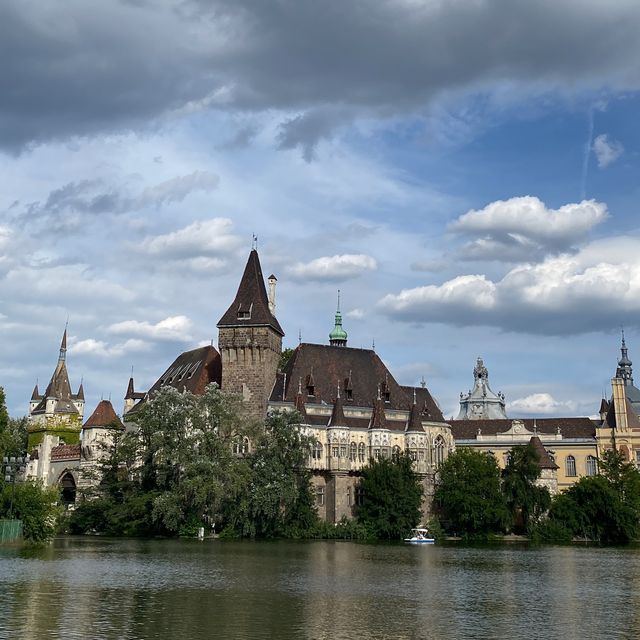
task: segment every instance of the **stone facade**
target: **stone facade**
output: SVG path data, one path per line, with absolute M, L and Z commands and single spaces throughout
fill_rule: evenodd
M 268 397 L 274 385 L 282 348 L 282 337 L 269 327 L 248 327 L 220 327 L 218 345 L 222 361 L 222 383 L 221 388 L 225 391 L 241 394 L 249 414 L 256 419 L 262 419 L 266 414 Z

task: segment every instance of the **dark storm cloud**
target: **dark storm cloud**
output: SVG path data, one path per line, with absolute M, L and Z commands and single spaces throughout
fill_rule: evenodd
M 308 156 L 314 140 L 325 135 L 337 121 L 322 114 L 383 116 L 420 110 L 441 95 L 463 91 L 485 92 L 505 83 L 526 91 L 638 88 L 639 76 L 636 60 L 640 57 L 640 4 L 635 0 L 538 0 L 431 1 L 409 0 L 352 1 L 272 0 L 217 0 L 163 3 L 101 1 L 40 3 L 10 0 L 0 5 L 0 24 L 2 96 L 0 107 L 0 143 L 7 149 L 19 149 L 32 141 L 140 126 L 175 110 L 208 108 L 251 111 L 275 109 L 287 112 L 279 144 L 285 148 L 300 146 Z

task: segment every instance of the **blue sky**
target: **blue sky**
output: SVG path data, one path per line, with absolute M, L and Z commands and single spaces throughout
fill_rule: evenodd
M 447 417 L 456 412 L 458 395 L 469 388 L 476 356 L 484 356 L 494 391 L 504 391 L 510 416 L 593 415 L 615 369 L 621 324 L 625 326 L 631 357 L 640 352 L 640 241 L 636 211 L 639 193 L 640 5 L 634 1 L 411 0 L 286 2 L 168 0 L 164 2 L 15 2 L 0 6 L 0 34 L 7 50 L 0 63 L 4 85 L 0 106 L 0 373 L 12 415 L 23 415 L 36 378 L 44 388 L 54 367 L 61 333 L 69 318 L 69 369 L 74 387 L 83 378 L 90 408 L 109 394 L 119 409 L 132 365 L 138 388 L 147 389 L 179 352 L 217 339 L 216 323 L 233 297 L 255 232 L 264 272 L 278 275 L 277 311 L 289 347 L 304 341 L 327 342 L 339 288 L 350 346 L 375 347 L 402 384 L 417 384 L 423 375 Z

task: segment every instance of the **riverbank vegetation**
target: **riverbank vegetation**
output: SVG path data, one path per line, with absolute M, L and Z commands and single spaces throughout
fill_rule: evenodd
M 440 482 L 436 491 L 434 505 L 446 533 L 471 540 L 486 539 L 508 533 L 523 534 L 538 542 L 570 542 L 575 539 L 608 544 L 620 544 L 638 540 L 640 536 L 640 473 L 632 463 L 625 462 L 621 455 L 614 451 L 606 451 L 600 462 L 599 474 L 582 478 L 567 490 L 552 497 L 546 487 L 538 485 L 540 472 L 535 448 L 530 445 L 513 447 L 506 468 L 501 472 L 494 458 L 490 454 L 468 449 L 459 449 L 446 460 L 440 471 Z

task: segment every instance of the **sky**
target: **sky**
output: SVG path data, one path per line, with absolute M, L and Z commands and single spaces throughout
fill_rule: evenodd
M 24 415 L 36 380 L 43 390 L 53 372 L 65 323 L 69 332 L 68 368 L 73 388 L 83 381 L 89 413 L 100 399 L 110 397 L 119 411 L 132 367 L 137 389 L 146 390 L 181 351 L 217 340 L 216 323 L 233 299 L 255 233 L 264 273 L 278 276 L 276 314 L 285 331 L 284 346 L 295 347 L 299 341 L 327 343 L 339 291 L 350 347 L 374 347 L 401 384 L 418 384 L 423 377 L 447 417 L 457 414 L 459 395 L 472 385 L 475 358 L 483 356 L 493 390 L 504 392 L 510 417 L 596 415 L 603 394 L 609 395 L 623 325 L 631 359 L 640 359 L 640 232 L 636 209 L 640 194 L 640 4 L 635 0 L 360 0 L 164 0 L 5 0 L 0 5 L 0 376 L 11 415 Z

